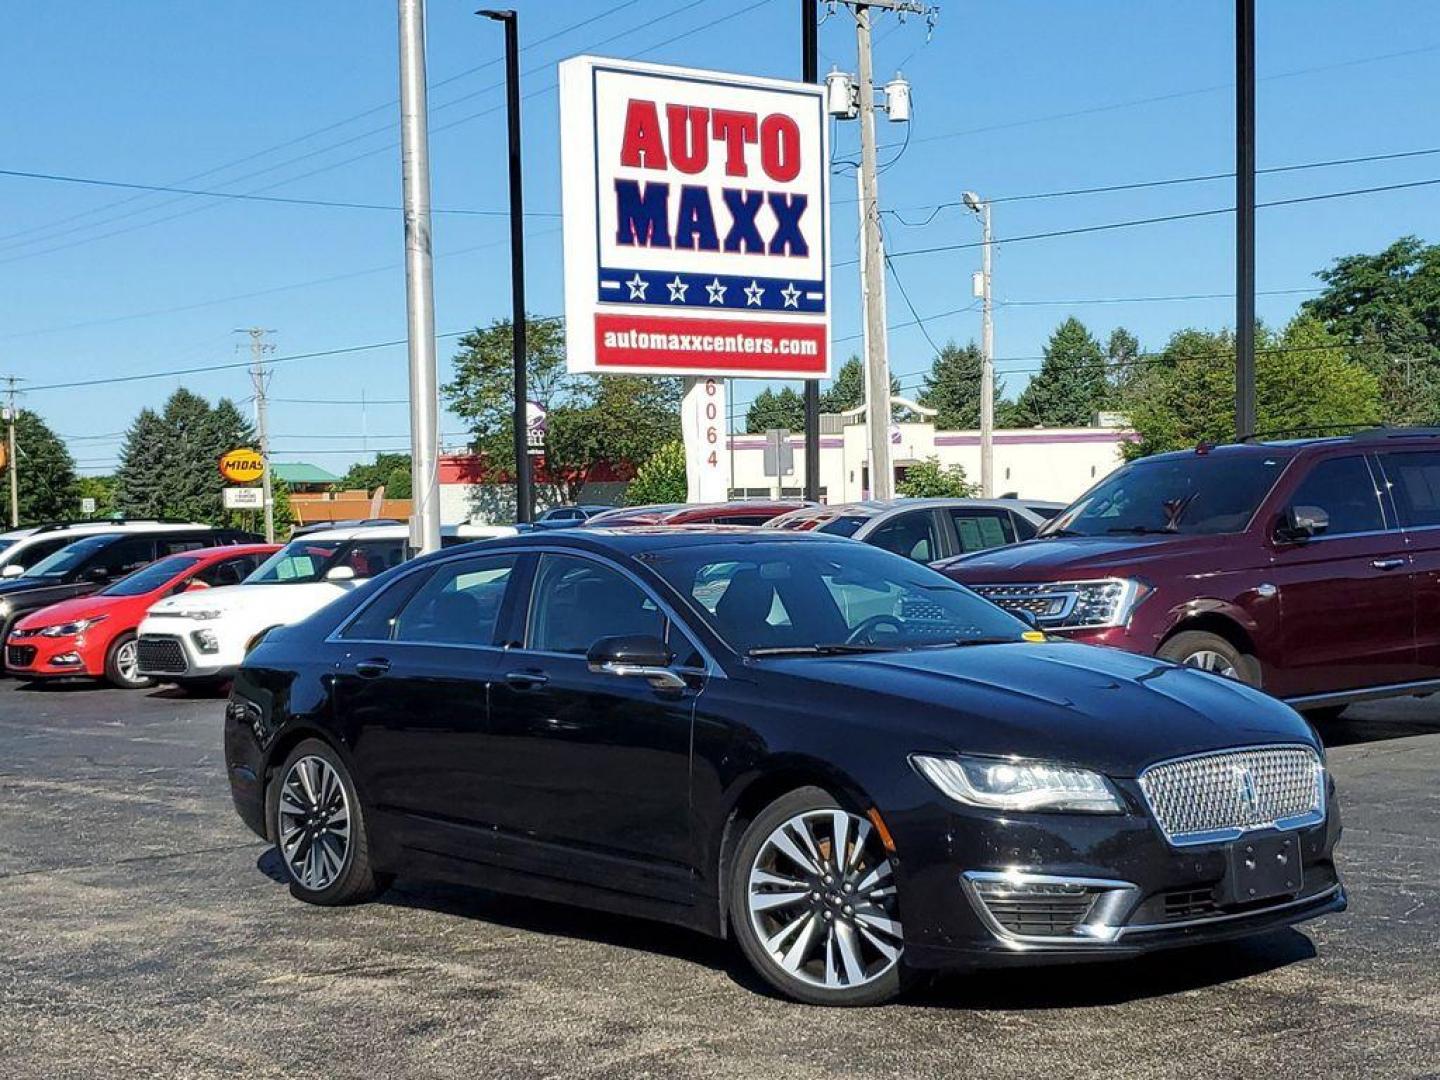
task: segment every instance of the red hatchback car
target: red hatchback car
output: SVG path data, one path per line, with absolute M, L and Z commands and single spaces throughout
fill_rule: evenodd
M 12 630 L 5 652 L 8 672 L 30 680 L 83 677 L 103 679 L 120 688 L 137 689 L 152 686 L 152 680 L 139 675 L 135 641 L 137 628 L 150 606 L 162 598 L 183 592 L 238 584 L 280 546 L 276 545 L 240 545 L 197 549 L 163 558 L 125 577 L 98 593 L 58 603 L 22 618 Z

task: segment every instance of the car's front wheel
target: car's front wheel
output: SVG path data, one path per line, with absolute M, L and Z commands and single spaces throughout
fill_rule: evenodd
M 786 996 L 808 1004 L 838 1006 L 876 1005 L 897 996 L 904 984 L 903 941 L 892 861 L 871 821 L 842 807 L 833 796 L 819 788 L 802 788 L 782 796 L 762 811 L 745 830 L 732 863 L 729 908 L 733 930 L 748 961 L 764 979 Z
M 108 651 L 105 664 L 105 675 L 108 682 L 121 689 L 142 689 L 155 685 L 151 678 L 140 674 L 136 636 L 132 631 L 121 635 L 113 642 Z
M 1166 640 L 1157 652 L 1160 657 L 1190 667 L 1196 668 L 1252 685 L 1256 683 L 1251 660 L 1228 640 L 1215 634 L 1202 631 L 1183 631 Z
M 330 746 L 316 738 L 299 742 L 276 773 L 267 794 L 267 809 L 271 832 L 288 876 L 292 895 L 308 903 L 330 906 L 361 902 L 375 896 L 388 885 L 388 879 L 375 871 L 370 859 L 369 844 L 361 805 L 345 764 Z

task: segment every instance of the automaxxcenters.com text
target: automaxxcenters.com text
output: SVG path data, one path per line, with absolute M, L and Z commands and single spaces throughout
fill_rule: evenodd
M 596 357 L 598 366 L 663 365 L 706 370 L 710 368 L 778 368 L 799 373 L 824 370 L 827 341 L 824 327 L 780 322 L 748 322 L 744 324 L 711 319 L 663 319 L 641 316 L 601 315 L 596 317 Z

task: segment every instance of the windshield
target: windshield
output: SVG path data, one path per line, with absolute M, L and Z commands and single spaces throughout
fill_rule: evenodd
M 77 541 L 55 552 L 28 569 L 23 576 L 28 577 L 62 577 L 85 562 L 91 555 L 103 548 L 114 538 L 110 534 L 101 534 Z
M 164 587 L 174 578 L 195 566 L 200 561 L 194 557 L 175 556 L 161 560 L 131 574 L 102 591 L 101 596 L 134 596 L 143 595 Z
M 819 527 L 818 531 L 824 533 L 847 537 L 853 536 L 869 518 L 863 516 L 847 515 L 835 519 Z
M 1019 641 L 1028 626 L 932 570 L 885 551 L 857 544 L 775 542 L 672 550 L 645 559 L 728 645 L 739 653 L 857 651 L 918 648 L 997 641 Z
M 301 539 L 291 542 L 264 562 L 245 580 L 244 584 L 268 584 L 313 582 L 321 579 L 343 545 L 342 541 L 309 541 Z
M 1223 456 L 1195 454 L 1182 457 L 1138 461 L 1115 472 L 1042 528 L 1039 536 L 1173 533 L 1194 535 L 1242 532 L 1282 472 L 1288 460 L 1285 456 L 1266 457 L 1250 454 Z

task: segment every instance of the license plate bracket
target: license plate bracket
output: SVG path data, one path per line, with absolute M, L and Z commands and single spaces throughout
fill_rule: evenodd
M 1263 900 L 1297 896 L 1303 887 L 1303 868 L 1299 835 L 1294 833 L 1249 834 L 1233 842 L 1228 847 L 1228 872 L 1221 888 L 1221 903 L 1228 905 L 1246 904 Z

